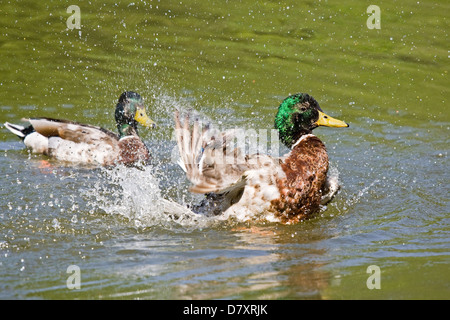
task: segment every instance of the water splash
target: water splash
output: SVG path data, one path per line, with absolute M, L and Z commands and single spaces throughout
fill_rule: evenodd
M 263 212 L 256 216 L 243 212 L 229 216 L 223 215 L 215 216 L 196 213 L 190 210 L 196 201 L 201 202 L 198 197 L 192 197 L 183 193 L 186 189 L 176 186 L 181 181 L 174 181 L 177 177 L 166 169 L 174 167 L 168 166 L 166 162 L 159 160 L 167 156 L 170 151 L 165 146 L 156 145 L 151 149 L 155 152 L 154 167 L 134 168 L 120 166 L 110 169 L 101 169 L 100 177 L 95 183 L 93 188 L 86 192 L 90 207 L 95 211 L 99 210 L 109 215 L 116 215 L 126 218 L 135 228 L 145 228 L 155 226 L 160 226 L 171 229 L 181 226 L 188 229 L 200 229 L 208 226 L 239 223 L 245 221 L 263 221 L 272 222 L 279 221 L 273 215 L 269 215 Z M 176 109 L 182 112 L 189 111 L 192 118 L 199 118 L 205 123 L 215 123 L 207 115 L 193 107 L 197 102 L 190 99 L 176 96 L 168 93 L 160 88 L 155 88 L 153 95 L 153 109 L 156 114 L 165 115 L 159 119 L 155 119 L 165 129 L 156 134 L 165 135 L 161 138 L 167 139 L 167 134 L 173 130 L 173 125 L 168 119 L 172 118 L 167 116 L 167 110 L 170 105 L 170 113 Z M 339 184 L 338 180 L 339 174 L 337 168 L 330 168 L 329 176 L 336 189 L 329 200 L 333 198 Z M 178 161 L 179 156 L 177 147 L 174 142 L 171 155 L 172 165 Z M 167 184 L 168 180 L 170 185 L 175 185 L 176 189 L 169 187 L 167 191 L 160 185 Z M 223 124 L 225 117 L 221 117 L 219 124 Z M 327 210 L 325 205 L 320 212 Z
M 244 212 L 231 215 L 209 215 L 188 209 L 194 204 L 180 200 L 166 199 L 161 191 L 159 177 L 158 179 L 153 167 L 137 168 L 132 168 L 120 166 L 112 169 L 103 169 L 102 173 L 108 183 L 104 184 L 99 181 L 94 189 L 95 205 L 107 214 L 118 215 L 126 218 L 137 228 L 146 228 L 154 226 L 160 226 L 172 230 L 178 226 L 186 230 L 192 229 L 196 230 L 217 225 L 241 223 L 250 221 L 279 222 L 272 213 L 262 212 L 255 216 Z M 329 173 L 329 180 L 335 189 L 329 191 L 333 193 L 328 201 L 332 201 L 339 187 L 339 171 L 337 167 L 331 167 Z M 376 183 L 376 181 L 361 191 L 353 198 L 346 201 L 352 204 L 357 203 L 362 196 Z M 321 208 L 322 213 L 328 209 L 326 205 Z
M 100 210 L 109 215 L 118 215 L 127 219 L 137 228 L 145 228 L 155 226 L 162 226 L 171 229 L 177 225 L 189 228 L 193 227 L 198 228 L 204 227 L 210 223 L 207 218 L 193 212 L 186 207 L 174 201 L 164 198 L 160 190 L 159 181 L 154 174 L 152 167 L 136 168 L 118 166 L 111 169 L 102 169 L 100 178 L 86 195 L 90 200 L 90 205 L 95 210 Z
M 345 213 L 356 205 L 361 202 L 361 201 L 369 192 L 376 184 L 380 183 L 380 180 L 376 179 L 376 180 L 372 181 L 369 185 L 363 188 L 353 195 L 346 195 L 345 197 L 345 201 L 333 205 L 338 211 L 340 213 Z

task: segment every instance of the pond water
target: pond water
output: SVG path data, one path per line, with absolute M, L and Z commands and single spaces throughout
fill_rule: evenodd
M 70 165 L 27 152 L 19 139 L 0 127 L 0 299 L 446 299 L 450 298 L 449 247 L 449 139 L 450 115 L 448 111 L 449 31 L 450 3 L 443 1 L 379 1 L 381 29 L 368 29 L 367 3 L 356 1 L 192 1 L 109 1 L 80 3 L 80 29 L 68 29 L 67 1 L 3 1 L 0 5 L 1 14 L 0 53 L 0 122 L 20 123 L 23 117 L 47 116 L 94 124 L 114 131 L 114 106 L 122 91 L 133 90 L 144 96 L 150 116 L 158 123 L 158 129 L 139 131 L 153 154 L 153 164 L 143 170 L 128 168 L 105 169 Z M 202 197 L 188 193 L 189 182 L 173 159 L 173 109 L 193 109 L 220 128 L 271 129 L 277 108 L 284 96 L 303 91 L 315 96 L 325 113 L 350 123 L 349 129 L 320 128 L 313 131 L 327 145 L 333 174 L 338 175 L 342 188 L 332 203 L 311 219 L 291 226 L 272 222 L 238 222 L 233 219 L 194 217 L 169 218 L 167 211 L 180 210 L 189 203 L 198 203 Z M 80 289 L 68 289 L 68 266 L 78 266 L 81 278 Z M 369 289 L 370 275 L 369 266 L 378 266 L 380 289 Z

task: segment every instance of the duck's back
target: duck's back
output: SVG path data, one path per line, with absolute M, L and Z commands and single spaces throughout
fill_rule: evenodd
M 271 202 L 280 198 L 280 193 L 277 187 L 277 181 L 281 180 L 286 178 L 285 174 L 280 166 L 282 160 L 278 158 L 273 158 L 266 155 L 254 155 L 249 157 L 247 166 L 250 168 L 244 173 L 245 183 L 240 190 L 235 190 L 220 201 L 225 217 L 236 217 L 240 220 L 258 219 L 271 220 L 275 218 Z M 225 208 L 222 207 L 226 204 Z
M 107 165 L 112 164 L 117 160 L 120 152 L 118 136 L 108 130 L 95 126 L 57 119 L 43 118 L 38 118 L 34 119 L 29 119 L 29 121 L 38 134 L 48 138 L 48 149 L 47 154 L 52 157 L 61 161 L 66 161 L 78 163 Z

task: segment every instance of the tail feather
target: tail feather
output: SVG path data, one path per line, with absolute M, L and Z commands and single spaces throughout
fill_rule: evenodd
M 27 135 L 33 132 L 34 132 L 34 130 L 32 126 L 24 127 L 20 125 L 13 124 L 6 122 L 5 121 L 4 125 L 7 129 L 17 136 L 23 140 Z

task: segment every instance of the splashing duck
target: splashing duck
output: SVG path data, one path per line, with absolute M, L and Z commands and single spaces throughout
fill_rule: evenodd
M 115 112 L 115 117 L 119 135 L 100 127 L 64 120 L 48 118 L 31 118 L 22 120 L 27 121 L 31 124 L 26 127 L 5 122 L 5 127 L 20 138 L 32 152 L 46 155 L 58 160 L 76 163 L 110 166 L 121 164 L 130 165 L 140 162 L 147 163 L 150 158 L 149 151 L 139 136 L 137 127 L 138 123 L 145 127 L 155 127 L 155 123 L 147 116 L 143 100 L 139 94 L 131 91 L 121 93 Z
M 198 119 L 190 126 L 189 115 L 182 121 L 179 111 L 175 111 L 176 138 L 180 155 L 180 164 L 192 184 L 189 188 L 190 192 L 206 194 L 205 199 L 193 210 L 210 214 L 240 217 L 244 220 L 260 217 L 260 213 L 266 213 L 265 217 L 277 221 L 288 224 L 296 223 L 309 217 L 320 209 L 320 205 L 326 203 L 332 199 L 339 188 L 337 181 L 326 179 L 329 165 L 328 155 L 324 144 L 319 138 L 312 134 L 312 130 L 320 126 L 335 127 L 348 127 L 347 123 L 324 114 L 315 98 L 307 94 L 299 93 L 285 98 L 279 107 L 275 120 L 275 127 L 278 131 L 280 141 L 290 149 L 289 153 L 281 157 L 274 157 L 262 154 L 243 155 L 241 150 L 233 145 L 233 132 L 211 133 L 210 126 L 200 127 Z

